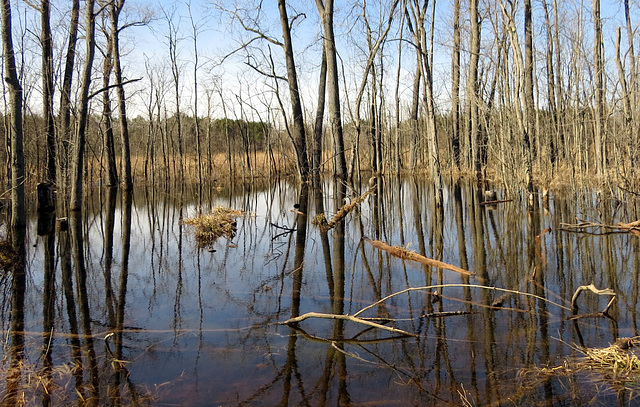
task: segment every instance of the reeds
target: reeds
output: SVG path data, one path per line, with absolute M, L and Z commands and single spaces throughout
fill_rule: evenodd
M 600 395 L 609 392 L 615 394 L 620 391 L 626 391 L 631 399 L 637 398 L 640 390 L 640 360 L 636 348 L 640 343 L 640 337 L 620 338 L 612 345 L 602 348 L 587 348 L 569 345 L 583 356 L 566 359 L 562 364 L 555 367 L 546 366 L 520 369 L 519 376 L 523 378 L 522 389 L 527 391 L 551 378 L 571 382 L 580 376 L 580 382 L 593 383 L 592 388 Z

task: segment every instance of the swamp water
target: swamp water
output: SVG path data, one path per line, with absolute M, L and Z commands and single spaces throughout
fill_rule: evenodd
M 36 236 L 36 218 L 29 223 L 23 335 L 10 332 L 12 313 L 12 281 L 10 273 L 3 273 L 1 319 L 3 335 L 2 393 L 6 404 L 51 405 L 87 404 L 112 405 L 275 406 L 533 405 L 634 404 L 638 386 L 605 370 L 578 368 L 585 348 L 605 348 L 620 338 L 638 336 L 640 238 L 628 233 L 601 234 L 605 229 L 576 230 L 564 227 L 578 218 L 609 225 L 640 219 L 636 208 L 586 192 L 553 192 L 547 205 L 541 198 L 532 212 L 519 196 L 490 208 L 480 205 L 482 197 L 470 184 L 446 185 L 441 209 L 436 207 L 430 183 L 413 179 L 393 180 L 380 178 L 377 191 L 326 233 L 311 221 L 323 211 L 329 220 L 345 202 L 367 191 L 368 185 L 346 187 L 327 179 L 320 188 L 282 182 L 264 187 L 211 188 L 201 193 L 139 189 L 129 198 L 102 190 L 92 190 L 82 220 L 69 218 L 69 228 L 48 236 Z M 213 210 L 218 205 L 242 211 L 234 238 L 221 237 L 208 247 L 199 247 L 194 228 L 181 221 Z M 571 299 L 577 287 L 593 283 L 599 289 L 610 288 L 618 294 L 607 319 L 596 316 L 571 320 Z M 277 323 L 308 312 L 351 315 L 385 297 L 409 287 L 441 286 L 394 295 L 357 316 L 408 332 L 410 337 L 347 320 L 311 318 L 292 326 Z M 375 247 L 364 237 L 409 250 L 473 272 L 472 276 L 401 259 Z M 580 314 L 603 311 L 611 297 L 583 292 L 579 299 Z M 18 359 L 11 345 L 22 342 L 24 358 Z

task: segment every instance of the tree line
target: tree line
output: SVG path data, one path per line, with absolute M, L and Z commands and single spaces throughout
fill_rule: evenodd
M 431 0 L 404 0 L 356 1 L 334 4 L 334 0 L 316 0 L 315 5 L 291 0 L 277 0 L 273 5 L 251 2 L 178 3 L 147 8 L 126 7 L 125 0 L 76 0 L 55 4 L 53 25 L 50 0 L 22 5 L 3 1 L 3 36 L 4 94 L 2 168 L 11 194 L 19 194 L 26 182 L 50 182 L 69 198 L 70 207 L 78 210 L 86 180 L 132 189 L 134 180 L 191 179 L 201 183 L 224 175 L 231 178 L 293 173 L 306 180 L 312 173 L 327 173 L 350 179 L 364 170 L 379 173 L 427 173 L 439 188 L 444 175 L 474 174 L 480 181 L 488 177 L 533 191 L 534 186 L 570 174 L 574 179 L 591 178 L 618 182 L 631 189 L 636 185 L 638 146 L 638 68 L 636 60 L 636 4 L 623 0 L 606 2 L 608 12 L 617 11 L 616 18 L 603 19 L 600 0 L 590 2 L 452 0 L 444 4 Z M 151 27 L 160 45 L 160 54 L 137 53 L 129 38 Z M 233 39 L 216 51 L 203 47 L 214 28 L 228 33 Z M 20 18 L 19 28 L 11 27 L 12 14 L 26 7 L 33 18 Z M 224 71 L 231 63 L 242 68 L 235 78 Z

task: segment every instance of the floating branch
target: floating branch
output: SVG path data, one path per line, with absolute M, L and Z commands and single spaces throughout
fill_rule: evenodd
M 606 224 L 598 223 L 582 220 L 578 218 L 578 223 L 572 224 L 562 223 L 560 224 L 564 227 L 560 230 L 569 230 L 580 229 L 577 231 L 583 232 L 584 229 L 592 228 L 609 230 L 611 231 L 606 233 L 631 233 L 637 236 L 640 236 L 640 220 L 628 223 L 619 222 L 614 225 L 610 225 Z
M 534 294 L 508 289 L 490 286 L 486 286 L 474 284 L 457 284 L 442 284 L 419 287 L 411 287 L 391 294 L 363 308 L 354 314 L 355 317 L 395 296 L 414 291 L 424 291 L 431 290 L 435 288 L 460 287 L 464 287 L 484 289 L 488 290 L 521 295 L 538 299 L 563 309 L 570 310 L 568 307 L 545 298 Z
M 481 202 L 479 205 L 483 206 L 499 204 L 500 203 L 511 202 L 514 200 L 512 199 L 507 199 L 503 200 L 493 200 Z
M 453 316 L 476 314 L 479 313 L 476 311 L 444 311 L 440 312 L 435 312 L 424 314 L 423 317 L 432 318 L 437 318 Z
M 406 331 L 382 325 L 367 319 L 360 318 L 349 315 L 329 314 L 313 312 L 309 312 L 300 316 L 292 318 L 280 323 L 282 325 L 291 325 L 305 320 L 309 318 L 332 319 L 346 320 L 370 326 L 391 332 L 395 334 L 416 337 L 417 335 Z
M 430 266 L 450 270 L 465 275 L 474 275 L 475 273 L 469 271 L 453 265 L 436 260 L 428 258 L 403 247 L 397 246 L 391 246 L 383 242 L 364 237 L 362 238 L 376 248 L 387 252 L 404 260 L 410 260 Z
M 330 229 L 334 227 L 336 223 L 337 223 L 346 217 L 349 213 L 363 202 L 369 195 L 374 193 L 376 189 L 375 185 L 368 190 L 360 196 L 355 198 L 348 203 L 342 206 L 329 222 L 327 220 L 324 214 L 320 214 L 314 217 L 312 221 L 313 224 L 321 227 L 325 231 Z
M 603 289 L 597 289 L 593 283 L 586 286 L 582 286 L 578 287 L 573 296 L 571 302 L 573 315 L 567 319 L 574 319 L 587 317 L 600 316 L 609 317 L 608 311 L 612 305 L 616 298 L 616 294 L 613 290 L 609 288 Z M 612 296 L 604 310 L 601 313 L 576 315 L 579 308 L 577 302 L 578 299 L 582 291 L 590 291 L 598 295 L 608 295 Z

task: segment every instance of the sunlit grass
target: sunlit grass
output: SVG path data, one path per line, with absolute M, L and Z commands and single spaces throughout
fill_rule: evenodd
M 542 366 L 520 369 L 519 376 L 522 380 L 521 390 L 525 393 L 532 392 L 535 387 L 550 380 L 557 380 L 567 386 L 580 384 L 580 397 L 596 397 L 608 394 L 616 394 L 622 391 L 627 392 L 629 399 L 636 399 L 640 394 L 640 360 L 636 348 L 640 343 L 640 337 L 619 338 L 614 344 L 603 348 L 586 348 L 575 346 L 570 346 L 583 356 L 567 358 L 559 366 Z M 591 388 L 595 394 L 584 393 L 585 388 Z M 584 386 L 591 383 L 590 387 Z M 527 397 L 522 393 L 520 396 Z
M 213 209 L 212 213 L 198 216 L 194 218 L 185 219 L 184 223 L 195 227 L 196 231 L 195 236 L 199 246 L 202 247 L 213 244 L 216 240 L 223 235 L 230 239 L 234 237 L 237 229 L 237 224 L 235 218 L 242 215 L 242 211 L 232 209 L 219 206 Z
M 49 405 L 56 406 L 81 405 L 129 405 L 148 406 L 153 405 L 158 389 L 152 390 L 147 387 L 134 384 L 130 381 L 129 374 L 124 368 L 119 371 L 107 364 L 103 365 L 98 373 L 100 378 L 96 388 L 88 379 L 88 366 L 83 366 L 78 363 L 58 363 L 48 367 L 39 359 L 33 362 L 24 357 L 19 360 L 4 360 L 0 365 L 0 399 L 2 405 L 21 406 Z M 120 386 L 103 386 L 107 382 L 114 383 L 113 379 L 117 373 L 121 378 Z

